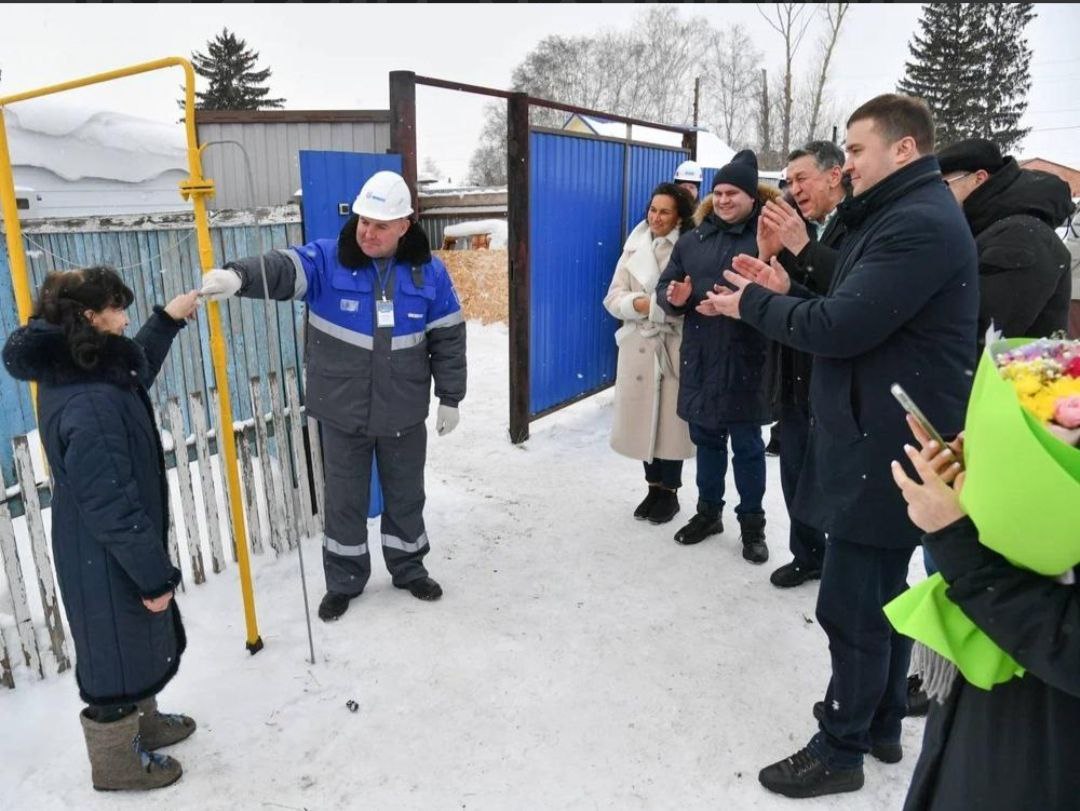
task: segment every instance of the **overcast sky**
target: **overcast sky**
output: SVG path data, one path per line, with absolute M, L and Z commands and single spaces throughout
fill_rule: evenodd
M 627 29 L 642 7 L 627 4 L 385 5 L 127 5 L 6 4 L 0 31 L 0 96 L 166 56 L 190 56 L 226 25 L 260 52 L 260 66 L 272 68 L 271 95 L 286 98 L 289 109 L 385 109 L 388 102 L 388 71 L 403 70 L 469 83 L 507 89 L 512 70 L 541 38 L 548 35 L 593 34 L 604 28 Z M 1025 124 L 1034 128 L 1021 151 L 1080 168 L 1080 5 L 1036 4 L 1038 16 L 1027 30 L 1034 51 L 1029 111 Z M 845 112 L 876 94 L 893 90 L 908 55 L 907 46 L 919 18 L 919 4 L 862 4 L 852 6 L 835 57 L 829 86 Z M 462 180 L 481 125 L 484 98 L 423 87 L 418 88 L 418 139 L 421 160 L 430 155 L 454 181 Z M 173 69 L 62 95 L 64 102 L 174 121 L 181 74 Z M 737 21 L 746 25 L 771 70 L 780 70 L 782 46 L 752 4 L 696 4 L 683 7 L 684 14 L 702 14 L 718 27 Z

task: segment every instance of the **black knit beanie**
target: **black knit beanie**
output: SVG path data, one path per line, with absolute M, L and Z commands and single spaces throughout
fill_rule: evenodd
M 756 155 L 752 150 L 746 149 L 735 154 L 730 162 L 718 170 L 714 177 L 712 186 L 714 190 L 718 184 L 730 184 L 744 191 L 752 198 L 756 198 L 758 189 L 758 167 Z

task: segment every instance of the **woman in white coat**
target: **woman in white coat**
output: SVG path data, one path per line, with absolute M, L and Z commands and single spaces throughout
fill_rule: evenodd
M 665 314 L 657 305 L 654 292 L 659 275 L 665 268 L 681 232 L 692 229 L 693 204 L 686 192 L 672 183 L 662 183 L 653 191 L 644 221 L 640 222 L 628 236 L 603 305 L 610 314 L 624 322 L 615 337 L 619 348 L 615 392 L 615 417 L 610 446 L 618 453 L 643 462 L 648 494 L 634 511 L 634 518 L 658 524 L 669 522 L 679 510 L 677 491 L 681 485 L 682 461 L 695 455 L 687 425 L 676 413 L 682 320 Z

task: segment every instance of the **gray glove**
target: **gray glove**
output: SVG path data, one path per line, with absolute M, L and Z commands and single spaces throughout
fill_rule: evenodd
M 439 436 L 444 436 L 450 433 L 458 424 L 460 417 L 458 407 L 439 404 L 437 412 L 436 427 L 436 431 Z

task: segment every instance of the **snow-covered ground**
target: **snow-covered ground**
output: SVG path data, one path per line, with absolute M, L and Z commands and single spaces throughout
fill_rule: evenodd
M 670 537 L 692 511 L 694 464 L 687 463 L 681 513 L 671 525 L 656 527 L 630 517 L 643 492 L 640 464 L 616 456 L 606 445 L 612 412 L 610 391 L 535 423 L 530 441 L 518 448 L 507 442 L 506 328 L 469 324 L 470 391 L 457 432 L 429 439 L 427 525 L 432 544 L 427 566 L 446 591 L 443 600 L 428 605 L 391 586 L 379 559 L 366 593 L 333 625 L 314 620 L 316 665 L 309 665 L 297 555 L 255 557 L 256 601 L 264 651 L 248 655 L 235 565 L 180 596 L 190 643 L 178 676 L 161 695 L 162 709 L 189 712 L 201 725 L 193 737 L 168 751 L 185 766 L 182 781 L 151 796 L 94 793 L 77 716 L 81 707 L 71 672 L 39 681 L 20 669 L 17 690 L 0 692 L 0 809 L 230 808 L 275 809 L 784 809 L 899 809 L 918 753 L 923 721 L 905 722 L 905 760 L 890 767 L 868 758 L 865 789 L 855 794 L 796 802 L 768 793 L 757 782 L 758 769 L 799 749 L 816 729 L 810 706 L 822 697 L 828 676 L 827 640 L 814 619 L 815 584 L 781 592 L 767 582 L 774 566 L 786 561 L 787 526 L 776 459 L 769 459 L 768 536 L 772 559 L 761 568 L 743 562 L 732 515 L 726 532 L 694 547 L 680 547 Z M 319 539 L 309 539 L 304 546 L 313 608 L 322 593 Z

